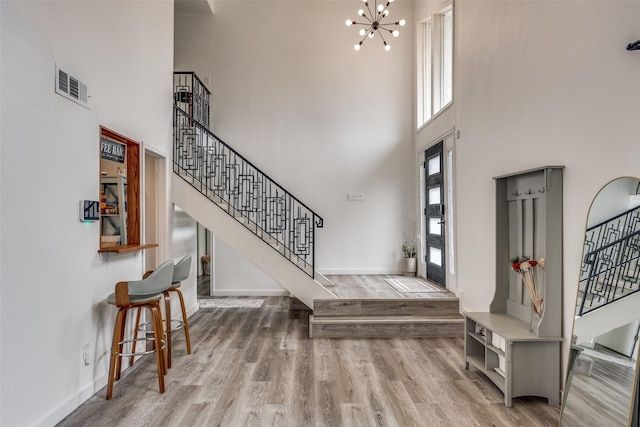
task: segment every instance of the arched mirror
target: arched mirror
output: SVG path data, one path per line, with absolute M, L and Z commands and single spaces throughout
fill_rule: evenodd
M 571 348 L 560 423 L 560 427 L 606 426 L 610 427 L 637 425 L 634 407 L 638 352 L 638 335 L 640 331 L 640 237 L 640 179 L 631 177 L 623 177 L 611 181 L 598 192 L 591 205 L 587 220 L 574 322 Z

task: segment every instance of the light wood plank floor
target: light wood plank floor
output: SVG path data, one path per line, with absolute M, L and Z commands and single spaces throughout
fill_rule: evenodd
M 308 339 L 308 312 L 291 313 L 288 309 L 288 298 L 270 296 L 260 309 L 200 309 L 190 320 L 193 354 L 187 356 L 182 333 L 174 334 L 173 365 L 166 377 L 167 389 L 164 394 L 158 393 L 154 357 L 146 356 L 116 382 L 112 401 L 106 401 L 104 389 L 91 398 L 58 425 L 67 426 L 332 426 L 557 426 L 560 410 L 547 405 L 546 400 L 537 398 L 516 398 L 512 408 L 504 408 L 502 394 L 481 373 L 463 370 L 463 340 L 456 338 L 417 339 Z
M 333 285 L 325 286 L 330 290 L 340 299 L 398 299 L 402 298 L 415 299 L 455 296 L 444 288 L 441 292 L 415 292 L 403 293 L 396 290 L 385 281 L 385 279 L 412 279 L 409 277 L 394 275 L 328 275 L 327 278 L 333 282 Z M 203 275 L 198 277 L 197 293 L 199 298 L 210 298 L 210 293 L 209 289 L 210 283 L 210 275 Z
M 394 275 L 328 275 L 327 278 L 333 282 L 333 286 L 326 286 L 340 299 L 396 299 L 401 298 L 416 299 L 431 298 L 455 296 L 444 288 L 441 292 L 399 292 L 386 282 L 385 279 L 413 279 L 424 280 L 419 278 Z

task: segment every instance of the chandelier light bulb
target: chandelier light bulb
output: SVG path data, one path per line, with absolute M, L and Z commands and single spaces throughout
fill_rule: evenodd
M 349 19 L 348 18 L 345 22 L 346 26 L 351 26 L 353 23 L 353 21 Z
M 405 26 L 406 22 L 404 19 L 402 19 L 399 21 L 399 25 L 401 26 Z
M 385 48 L 384 46 L 385 51 L 390 51 L 391 48 L 390 45 L 385 42 L 384 45 L 385 43 Z
M 379 4 L 377 8 L 377 9 L 379 12 L 383 12 L 384 8 L 385 9 L 384 5 L 380 4 Z
M 366 32 L 366 30 L 364 29 L 360 29 L 359 32 L 360 36 L 365 36 Z
M 354 49 L 355 51 L 359 51 L 361 46 L 361 43 L 358 43 L 354 45 Z
M 383 13 L 384 18 L 385 17 L 388 16 L 389 12 L 388 9 L 385 9 Z
M 371 31 L 368 36 L 369 38 L 373 38 L 374 37 L 374 33 L 375 32 Z
M 388 0 L 388 3 L 391 3 L 395 0 Z
M 394 30 L 392 33 L 392 34 L 394 37 L 398 37 L 399 36 L 399 32 L 398 30 Z
M 358 13 L 359 16 L 361 16 L 365 17 L 365 13 L 364 13 L 363 9 L 359 9 L 357 13 Z

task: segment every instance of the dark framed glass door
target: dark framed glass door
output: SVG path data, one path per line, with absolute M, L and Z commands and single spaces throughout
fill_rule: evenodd
M 443 140 L 425 151 L 425 194 L 426 207 L 424 213 L 426 217 L 426 249 L 425 258 L 427 279 L 441 286 L 446 289 L 446 275 L 445 262 L 446 258 L 445 243 L 445 211 L 443 165 Z

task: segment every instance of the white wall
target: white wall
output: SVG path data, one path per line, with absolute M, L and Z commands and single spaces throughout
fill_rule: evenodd
M 198 309 L 197 304 L 197 273 L 199 261 L 197 254 L 197 222 L 193 219 L 177 206 L 173 205 L 173 211 L 170 219 L 171 225 L 171 258 L 176 262 L 186 255 L 192 255 L 192 261 L 189 278 L 182 282 L 180 289 L 183 294 L 186 309 L 189 315 L 193 314 Z M 171 306 L 172 318 L 176 319 L 180 318 L 180 309 L 179 300 L 176 296 L 171 298 Z
M 591 205 L 589 212 L 587 223 L 587 227 L 593 226 L 609 219 L 628 210 L 629 206 L 630 196 L 635 193 L 638 182 L 638 178 L 625 177 L 613 180 L 607 184 L 598 192 Z
M 285 290 L 282 286 L 258 269 L 245 258 L 225 243 L 222 239 L 215 237 L 215 258 L 216 262 L 215 266 L 212 270 L 215 274 L 213 296 L 268 296 L 289 295 L 289 292 Z
M 492 177 L 544 165 L 565 165 L 564 182 L 564 243 L 563 336 L 570 337 L 586 218 L 592 198 L 606 182 L 618 176 L 637 176 L 640 169 L 640 133 L 636 124 L 640 98 L 640 86 L 634 83 L 640 74 L 640 54 L 625 50 L 625 45 L 639 37 L 637 22 L 640 11 L 640 2 L 611 1 L 603 2 L 478 1 L 463 0 L 455 2 L 455 69 L 453 123 L 462 135 L 456 142 L 456 160 L 458 287 L 464 290 L 463 309 L 486 312 L 493 296 L 495 279 L 495 206 L 495 185 Z M 421 130 L 416 145 L 437 138 L 443 125 L 437 121 Z M 567 338 L 563 354 L 566 359 Z
M 163 153 L 170 153 L 172 72 L 173 5 L 171 1 L 125 2 L 1 1 L 1 52 L 1 183 L 1 270 L 0 274 L 1 392 L 0 425 L 8 426 L 53 425 L 106 383 L 106 372 L 115 310 L 104 301 L 117 281 L 139 278 L 144 270 L 141 254 L 120 255 L 103 260 L 98 257 L 99 236 L 98 223 L 84 224 L 77 219 L 79 199 L 97 199 L 99 195 L 99 125 L 104 125 Z M 54 93 L 55 62 L 89 85 L 91 110 L 85 109 Z M 82 362 L 82 345 L 89 342 L 93 357 L 88 367 Z
M 318 230 L 316 264 L 320 271 L 338 273 L 380 273 L 399 271 L 402 241 L 415 235 L 414 147 L 413 68 L 414 37 L 411 22 L 412 2 L 394 2 L 390 9 L 393 17 L 408 19 L 398 38 L 390 38 L 391 52 L 385 52 L 381 40 L 367 40 L 358 53 L 352 47 L 360 39 L 356 29 L 345 27 L 345 19 L 357 17 L 358 2 L 216 1 L 215 15 L 176 15 L 176 69 L 194 70 L 202 77 L 211 77 L 213 132 L 250 159 L 324 218 L 325 228 Z M 347 192 L 364 192 L 363 202 L 347 202 Z

